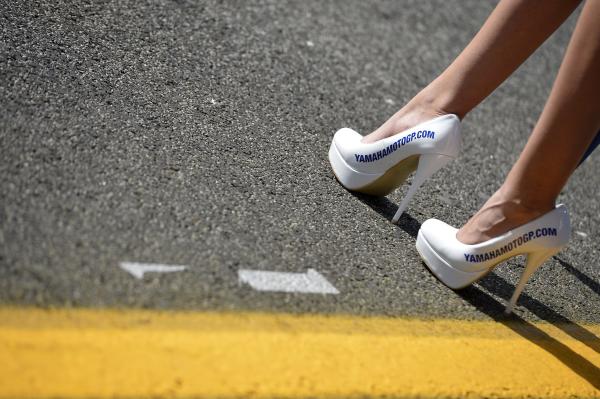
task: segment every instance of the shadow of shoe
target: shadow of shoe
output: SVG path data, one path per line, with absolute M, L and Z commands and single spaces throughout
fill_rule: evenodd
M 355 192 L 350 192 L 353 196 L 363 203 L 369 206 L 381 216 L 390 222 L 396 211 L 398 206 L 385 197 L 377 197 Z M 404 212 L 397 224 L 397 226 L 416 239 L 421 223 L 406 212 Z
M 566 366 L 590 383 L 595 389 L 600 389 L 600 368 L 539 328 L 515 314 L 508 315 L 504 314 L 505 305 L 501 303 L 477 286 L 472 286 L 457 292 L 462 298 L 497 322 L 502 324 L 521 336 L 552 355 Z M 599 344 L 598 338 L 593 334 L 584 328 L 554 312 L 557 317 L 566 323 L 550 323 L 596 351 Z M 522 293 L 520 305 L 529 308 L 538 309 L 546 306 L 531 298 L 524 298 Z M 491 276 L 496 279 L 503 280 L 497 276 L 490 274 L 487 279 Z M 505 282 L 507 286 L 511 285 Z
M 519 306 L 523 307 L 541 319 L 557 327 L 573 338 L 578 340 L 596 352 L 600 354 L 600 338 L 585 328 L 573 322 L 541 302 L 522 292 L 519 301 Z M 491 273 L 477 283 L 480 287 L 501 297 L 506 300 L 510 298 L 515 287 L 500 277 L 493 273 Z M 478 309 L 493 317 L 486 308 L 484 304 L 478 304 Z M 494 316 L 499 318 L 499 313 Z
M 567 262 L 555 256 L 554 258 L 570 273 L 580 280 L 584 284 L 590 288 L 596 294 L 600 295 L 600 284 L 592 279 L 588 276 L 571 265 Z

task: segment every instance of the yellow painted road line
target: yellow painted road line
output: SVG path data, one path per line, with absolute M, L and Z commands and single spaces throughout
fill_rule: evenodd
M 419 320 L 370 317 L 244 313 L 198 313 L 127 310 L 44 310 L 29 308 L 0 308 L 0 398 L 124 398 L 167 397 L 171 398 L 248 397 L 260 398 L 341 397 L 514 397 L 589 398 L 600 397 L 600 327 L 585 325 L 558 328 L 549 324 L 506 323 L 447 320 Z

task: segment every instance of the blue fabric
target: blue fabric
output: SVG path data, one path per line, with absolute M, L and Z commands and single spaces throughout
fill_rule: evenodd
M 583 156 L 578 166 L 580 166 L 596 148 L 600 143 L 600 131 L 599 131 L 590 145 Z

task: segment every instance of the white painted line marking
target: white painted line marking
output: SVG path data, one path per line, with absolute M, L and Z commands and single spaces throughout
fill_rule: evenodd
M 296 273 L 267 271 L 240 269 L 238 272 L 239 282 L 246 283 L 256 290 L 261 291 L 287 292 L 308 293 L 335 294 L 340 292 L 319 273 L 313 269 L 308 269 L 306 273 Z
M 176 265 L 154 264 L 149 263 L 127 262 L 120 262 L 119 267 L 128 272 L 138 279 L 142 279 L 144 274 L 145 273 L 150 272 L 165 273 L 182 271 L 187 269 L 187 266 L 181 265 Z

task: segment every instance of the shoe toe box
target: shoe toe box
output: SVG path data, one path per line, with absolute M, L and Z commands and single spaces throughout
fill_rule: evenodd
M 343 148 L 347 146 L 355 143 L 360 142 L 363 136 L 357 132 L 349 128 L 342 128 L 335 133 L 333 140 L 338 148 Z
M 457 229 L 440 220 L 434 219 L 429 219 L 422 224 L 421 229 L 421 233 L 430 245 L 440 256 L 453 256 L 458 243 L 460 244 L 456 238 Z
M 421 229 L 423 233 L 426 237 L 431 238 L 449 238 L 444 236 L 453 235 L 455 236 L 457 229 L 440 220 L 436 219 L 428 219 L 421 225 Z

